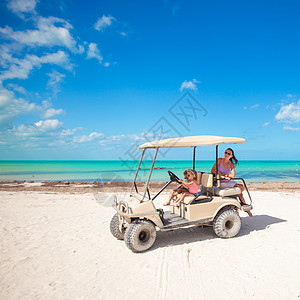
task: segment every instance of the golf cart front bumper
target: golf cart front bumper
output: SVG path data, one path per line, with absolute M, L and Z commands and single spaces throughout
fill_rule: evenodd
M 118 201 L 116 197 L 112 206 L 118 214 L 120 221 L 125 225 L 130 223 L 135 219 L 146 219 L 152 221 L 156 226 L 161 227 L 163 226 L 159 211 L 157 211 L 153 204 L 151 200 L 140 203 L 141 202 L 135 199 L 130 199 L 128 202 L 124 201 Z

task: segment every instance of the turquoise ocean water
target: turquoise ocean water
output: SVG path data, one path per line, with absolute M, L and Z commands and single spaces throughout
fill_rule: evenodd
M 96 180 L 102 182 L 111 181 L 132 181 L 134 177 L 136 169 L 138 165 L 138 161 L 122 161 L 116 160 L 114 161 L 0 161 L 0 180 L 32 180 L 36 181 L 53 180 L 84 181 L 92 182 Z M 242 177 L 249 182 L 296 182 L 300 181 L 300 161 L 240 161 L 240 163 L 236 168 L 236 177 Z M 161 169 L 154 169 L 152 175 L 151 181 L 167 181 L 169 177 L 166 171 L 170 170 L 182 178 L 182 174 L 185 169 L 192 167 L 191 161 L 182 160 L 180 161 L 176 160 L 170 161 L 157 160 L 155 164 L 155 168 L 163 168 Z M 146 161 L 142 163 L 139 180 L 145 181 L 148 176 L 152 161 Z M 196 170 L 199 171 L 209 172 L 214 162 L 215 161 L 196 161 Z

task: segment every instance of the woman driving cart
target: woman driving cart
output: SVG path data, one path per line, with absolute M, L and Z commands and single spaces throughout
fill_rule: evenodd
M 218 158 L 218 173 L 221 178 L 225 178 L 220 181 L 220 188 L 223 189 L 237 187 L 241 188 L 241 192 L 238 196 L 240 200 L 243 204 L 247 204 L 243 196 L 243 192 L 245 188 L 244 185 L 236 183 L 233 179 L 235 178 L 235 167 L 238 163 L 238 161 L 235 156 L 234 153 L 233 149 L 229 148 L 228 147 L 225 151 L 225 157 L 223 158 Z M 212 166 L 211 172 L 215 174 L 216 172 L 216 163 Z M 252 217 L 252 215 L 251 211 L 247 211 L 248 215 Z

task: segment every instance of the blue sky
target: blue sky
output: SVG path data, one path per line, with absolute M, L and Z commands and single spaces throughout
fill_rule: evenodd
M 177 1 L 173 0 L 147 1 L 64 1 L 10 0 L 0 2 L 0 147 L 1 159 L 125 159 L 136 158 L 129 150 L 150 139 L 191 135 L 215 135 L 241 137 L 247 139 L 248 143 L 234 146 L 240 159 L 300 159 L 300 21 L 298 14 L 300 7 L 299 1 Z M 172 151 L 159 158 L 166 159 L 190 159 L 190 150 Z M 185 125 L 171 109 L 175 104 L 175 109 L 182 108 L 188 116 Z M 203 109 L 193 112 L 184 104 L 189 97 Z M 200 155 L 204 159 L 213 159 L 213 148 L 204 148 Z M 165 129 L 161 132 L 152 130 L 156 127 Z

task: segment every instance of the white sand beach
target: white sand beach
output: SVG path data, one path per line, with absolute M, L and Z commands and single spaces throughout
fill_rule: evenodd
M 109 232 L 109 222 L 115 211 L 110 206 L 112 194 L 106 193 L 93 194 L 89 193 L 78 194 L 24 191 L 0 191 L 0 198 L 0 299 L 123 299 L 131 298 L 148 299 L 300 299 L 300 223 L 299 219 L 300 205 L 300 196 L 298 192 L 287 192 L 252 191 L 254 217 L 250 218 L 246 213 L 241 212 L 242 228 L 238 236 L 231 239 L 223 239 L 217 238 L 210 227 L 203 228 L 193 227 L 166 232 L 158 232 L 154 246 L 145 253 L 133 254 L 125 245 L 123 241 L 116 240 Z M 161 207 L 166 195 L 157 200 L 157 207 Z

